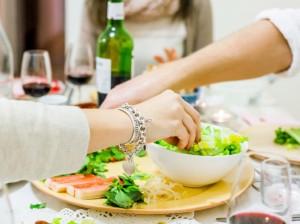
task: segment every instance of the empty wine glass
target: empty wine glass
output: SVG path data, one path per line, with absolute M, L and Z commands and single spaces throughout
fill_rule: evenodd
M 68 48 L 65 65 L 65 75 L 68 82 L 78 87 L 78 103 L 80 103 L 81 97 L 81 86 L 88 83 L 92 78 L 94 73 L 93 54 L 90 44 L 84 43 L 77 43 L 72 45 Z
M 275 156 L 277 157 L 271 157 L 263 161 L 261 167 L 261 192 L 259 196 L 259 200 L 250 196 L 249 194 L 244 194 L 238 197 L 235 195 L 239 188 L 237 181 L 232 189 L 231 198 L 229 202 L 229 208 L 227 216 L 227 224 L 285 224 L 290 223 L 291 192 L 290 167 L 289 163 L 283 158 Z M 240 171 L 237 179 L 242 178 L 242 174 Z
M 259 106 L 261 104 L 261 100 L 264 93 L 272 86 L 277 82 L 278 78 L 278 76 L 274 75 L 270 75 L 260 81 L 263 82 L 262 87 L 261 89 L 249 98 L 248 103 L 251 106 Z
M 26 94 L 36 98 L 49 94 L 51 88 L 52 74 L 50 59 L 48 52 L 44 50 L 30 50 L 24 52 L 22 62 L 21 70 L 21 74 L 22 86 L 25 93 Z

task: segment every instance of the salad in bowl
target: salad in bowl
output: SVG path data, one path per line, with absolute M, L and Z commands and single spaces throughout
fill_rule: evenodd
M 160 140 L 155 143 L 148 145 L 148 153 L 151 158 L 158 167 L 161 173 L 172 180 L 180 183 L 186 186 L 194 187 L 198 187 L 218 182 L 233 170 L 238 164 L 242 156 L 248 149 L 248 143 L 247 138 L 227 128 L 204 123 L 201 124 L 201 140 L 199 143 L 195 143 L 190 149 L 181 149 L 174 145 L 170 144 L 164 140 Z

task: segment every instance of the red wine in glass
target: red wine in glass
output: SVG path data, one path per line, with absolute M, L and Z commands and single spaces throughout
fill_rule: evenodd
M 36 82 L 28 82 L 30 83 L 23 84 L 23 88 L 25 93 L 33 97 L 40 97 L 45 95 L 48 94 L 51 88 L 50 84 L 46 83 Z
M 86 84 L 91 80 L 92 76 L 92 74 L 90 73 L 80 73 L 76 74 L 68 74 L 67 76 L 67 80 L 71 83 L 75 85 L 82 85 Z
M 241 213 L 238 213 L 234 215 L 229 218 L 229 223 L 232 224 L 286 224 L 286 222 L 281 219 L 281 218 L 271 214 L 259 212 L 245 212 Z

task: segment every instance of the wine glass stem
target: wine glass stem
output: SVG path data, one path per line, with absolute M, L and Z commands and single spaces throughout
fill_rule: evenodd
M 11 201 L 9 195 L 9 193 L 8 188 L 6 184 L 3 184 L 2 187 L 3 191 L 3 195 L 6 205 L 7 203 L 7 208 L 10 210 L 8 211 L 9 213 L 10 224 L 14 224 L 15 223 L 14 218 L 14 214 Z
M 81 87 L 79 84 L 78 89 L 78 105 L 81 101 Z

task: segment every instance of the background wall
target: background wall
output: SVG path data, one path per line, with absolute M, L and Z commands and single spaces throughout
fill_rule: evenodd
M 300 0 L 211 0 L 212 2 L 214 17 L 214 23 L 215 39 L 217 40 L 229 34 L 250 23 L 260 11 L 270 8 L 286 8 L 290 7 L 295 8 L 300 8 Z M 239 98 L 243 94 L 235 95 L 231 95 L 248 90 L 252 95 L 264 89 L 275 98 L 277 102 L 285 107 L 300 119 L 300 102 L 297 96 L 299 96 L 300 80 L 300 74 L 290 78 L 281 78 L 273 85 L 271 87 L 267 85 L 268 78 L 264 78 L 251 81 L 230 83 L 214 86 L 212 89 L 220 92 L 218 93 L 223 95 L 225 99 Z M 67 42 L 71 42 L 75 41 L 78 33 L 82 7 L 84 0 L 66 0 L 66 38 Z
M 66 17 L 65 21 L 66 37 L 66 45 L 76 41 L 80 27 L 80 23 L 82 10 L 83 6 L 84 0 L 65 0 L 65 8 L 66 12 L 65 13 Z
M 271 8 L 300 8 L 300 0 L 228 0 L 224 1 L 216 0 L 210 0 L 212 1 L 214 17 L 214 23 L 215 39 L 217 40 L 229 34 L 250 23 L 260 11 Z M 225 89 L 224 94 L 226 98 L 229 94 L 237 99 L 239 96 L 230 94 L 235 93 L 244 89 L 251 89 L 254 91 L 259 91 L 259 89 L 266 89 L 266 92 L 272 96 L 276 101 L 279 104 L 290 111 L 294 116 L 300 119 L 300 102 L 299 98 L 300 94 L 299 87 L 300 89 L 300 73 L 296 77 L 280 78 L 270 87 L 266 87 L 266 77 L 259 80 L 242 82 L 236 82 L 215 87 L 213 88 Z
M 275 8 L 300 8 L 300 0 L 222 0 L 224 1 L 218 0 L 211 0 L 213 8 L 214 16 L 214 23 L 215 39 L 218 39 L 244 26 L 254 20 L 255 16 L 260 12 L 266 9 Z

